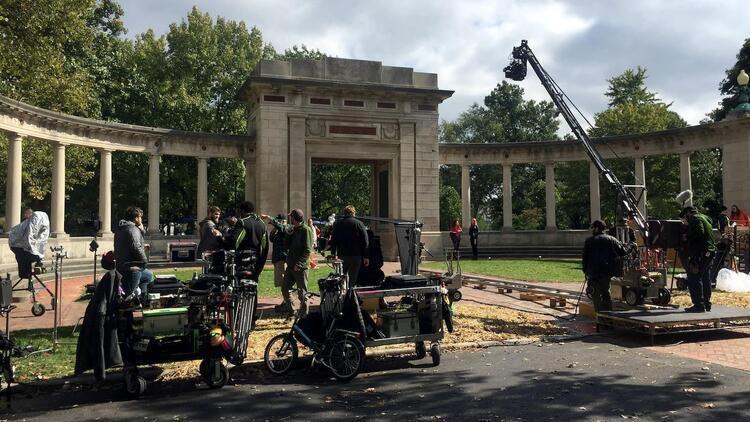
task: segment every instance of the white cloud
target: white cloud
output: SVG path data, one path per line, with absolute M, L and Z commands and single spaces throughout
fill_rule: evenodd
M 745 6 L 738 1 L 712 2 L 693 1 L 643 0 L 624 2 L 581 0 L 575 2 L 530 0 L 498 1 L 382 0 L 378 2 L 324 1 L 199 0 L 194 2 L 201 11 L 245 22 L 260 29 L 265 40 L 280 50 L 302 43 L 335 56 L 382 61 L 388 65 L 412 67 L 418 71 L 439 73 L 440 88 L 456 90 L 456 94 L 441 107 L 441 118 L 452 119 L 474 102 L 480 102 L 503 77 L 502 72 L 512 48 L 526 38 L 543 65 L 588 117 L 606 107 L 606 79 L 638 65 L 648 67 L 650 89 L 655 91 L 691 124 L 696 124 L 719 100 L 718 85 L 725 69 L 734 63 L 736 54 L 747 35 Z M 125 22 L 132 36 L 150 27 L 163 34 L 170 23 L 180 21 L 189 13 L 190 3 L 175 0 L 121 0 L 125 10 Z M 530 99 L 548 100 L 548 95 L 533 75 L 521 83 Z

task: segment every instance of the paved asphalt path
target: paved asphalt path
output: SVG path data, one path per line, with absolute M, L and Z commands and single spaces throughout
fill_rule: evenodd
M 593 336 L 565 343 L 547 343 L 444 353 L 441 366 L 433 367 L 429 357 L 418 361 L 411 356 L 368 359 L 366 371 L 350 383 L 336 383 L 314 369 L 298 369 L 283 377 L 268 375 L 259 364 L 249 364 L 233 369 L 231 383 L 222 389 L 210 390 L 196 380 L 151 383 L 145 396 L 136 400 L 123 399 L 120 384 L 113 381 L 95 389 L 89 386 L 47 389 L 30 394 L 28 390 L 16 395 L 10 413 L 0 414 L 0 418 L 53 421 L 116 420 L 327 420 L 459 420 L 463 421 L 536 420 L 718 420 L 731 421 L 750 420 L 750 374 L 743 371 L 672 356 L 647 350 L 639 343 L 599 336 Z

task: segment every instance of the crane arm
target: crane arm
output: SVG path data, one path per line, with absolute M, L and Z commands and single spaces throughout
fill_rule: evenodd
M 526 76 L 529 63 L 553 101 L 577 138 L 582 144 L 591 161 L 596 167 L 599 173 L 617 193 L 625 214 L 634 222 L 646 242 L 649 240 L 648 225 L 645 217 L 637 207 L 637 201 L 632 192 L 625 187 L 607 165 L 601 155 L 592 143 L 589 137 L 575 117 L 567 103 L 563 93 L 551 77 L 542 66 L 528 45 L 527 40 L 522 40 L 521 45 L 513 48 L 512 61 L 504 70 L 505 76 L 516 81 L 522 81 Z

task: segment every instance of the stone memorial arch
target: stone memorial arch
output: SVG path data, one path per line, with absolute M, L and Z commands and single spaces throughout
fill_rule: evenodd
M 373 216 L 400 219 L 418 219 L 424 223 L 426 230 L 437 230 L 439 223 L 438 194 L 439 159 L 438 154 L 438 106 L 454 92 L 438 89 L 437 74 L 415 72 L 411 68 L 383 66 L 380 62 L 332 58 L 319 60 L 261 61 L 239 91 L 238 96 L 248 104 L 248 134 L 255 138 L 254 162 L 248 175 L 246 196 L 255 200 L 259 208 L 275 213 L 301 207 L 310 216 L 312 164 L 321 163 L 371 164 L 373 170 L 371 195 Z

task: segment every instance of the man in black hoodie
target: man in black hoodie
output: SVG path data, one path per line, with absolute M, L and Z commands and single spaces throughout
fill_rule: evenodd
M 143 235 L 144 229 L 142 223 L 143 211 L 136 207 L 128 207 L 125 214 L 125 219 L 120 221 L 114 235 L 114 251 L 117 271 L 123 275 L 123 289 L 127 297 L 139 287 L 144 296 L 147 292 L 148 286 L 153 280 L 153 274 L 146 269 L 147 259 L 145 252 Z
M 342 258 L 343 264 L 343 272 L 349 276 L 349 280 L 350 286 L 356 286 L 361 265 L 369 266 L 369 241 L 365 225 L 359 220 L 355 218 L 356 210 L 352 205 L 347 205 L 343 211 L 344 217 L 333 225 L 331 236 L 329 243 L 332 255 Z
M 207 217 L 199 223 L 199 231 L 200 241 L 197 250 L 198 257 L 202 256 L 202 252 L 212 252 L 222 248 L 222 233 L 218 228 L 221 212 L 220 208 L 216 206 L 209 206 Z
M 255 203 L 248 201 L 243 201 L 239 206 L 240 216 L 232 230 L 224 239 L 225 244 L 227 249 L 234 249 L 238 254 L 241 250 L 247 253 L 252 253 L 255 258 L 255 264 L 252 269 L 253 277 L 257 282 L 263 269 L 269 250 L 269 244 L 266 226 L 255 211 Z M 237 260 L 238 269 L 242 269 L 243 263 Z

